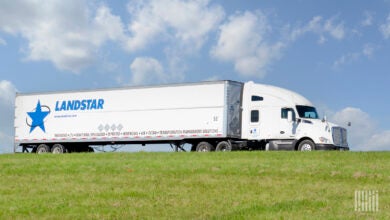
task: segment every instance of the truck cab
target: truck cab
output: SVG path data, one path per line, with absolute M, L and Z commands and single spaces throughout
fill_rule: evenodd
M 316 109 L 311 102 L 304 97 L 292 91 L 281 88 L 268 85 L 256 84 L 252 82 L 244 83 L 243 93 L 242 114 L 242 139 L 246 139 L 252 141 L 265 143 L 265 150 L 298 150 L 302 151 L 319 150 L 328 150 L 332 149 L 349 150 L 346 129 L 320 118 Z

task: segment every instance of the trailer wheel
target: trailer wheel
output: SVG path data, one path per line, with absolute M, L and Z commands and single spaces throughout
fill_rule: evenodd
M 221 141 L 223 142 L 219 142 L 216 147 L 216 151 L 231 151 L 232 149 L 232 147 L 230 143 L 226 141 Z
M 51 150 L 52 153 L 55 154 L 59 154 L 66 153 L 66 149 L 63 145 L 59 144 L 54 144 Z
M 303 141 L 299 144 L 298 149 L 300 151 L 314 151 L 315 149 L 315 144 L 310 140 L 305 140 Z
M 50 152 L 50 147 L 48 145 L 44 144 L 41 144 L 37 147 L 36 152 L 37 154 L 48 153 Z
M 198 152 L 209 152 L 214 150 L 212 145 L 210 143 L 206 142 L 201 142 L 197 145 L 196 150 Z

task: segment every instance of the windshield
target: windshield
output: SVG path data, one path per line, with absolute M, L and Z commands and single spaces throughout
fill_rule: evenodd
M 310 106 L 306 106 L 298 105 L 296 106 L 299 116 L 299 117 L 303 118 L 307 118 L 318 119 L 318 114 L 315 108 Z

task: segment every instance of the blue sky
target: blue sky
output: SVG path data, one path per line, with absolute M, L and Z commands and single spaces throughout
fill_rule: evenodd
M 241 1 L 227 0 L 209 1 L 205 0 L 193 1 L 165 0 L 95 1 L 79 0 L 57 1 L 36 1 L 0 0 L 0 152 L 12 151 L 14 95 L 16 91 L 25 93 L 34 92 L 89 89 L 141 85 L 227 79 L 270 84 L 296 91 L 311 100 L 317 107 L 321 115 L 326 114 L 329 120 L 344 125 L 349 121 L 353 123 L 349 130 L 349 141 L 353 150 L 390 150 L 390 118 L 389 114 L 390 74 L 390 0 L 362 1 L 315 1 L 305 0 L 277 1 Z

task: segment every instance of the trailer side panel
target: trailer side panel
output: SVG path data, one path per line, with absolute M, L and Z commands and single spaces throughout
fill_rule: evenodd
M 15 144 L 77 142 L 126 142 L 149 141 L 232 137 L 239 137 L 241 133 L 239 124 L 242 84 L 228 81 L 220 81 L 194 84 L 185 84 L 151 87 L 127 88 L 107 90 L 32 94 L 18 94 L 15 103 Z

